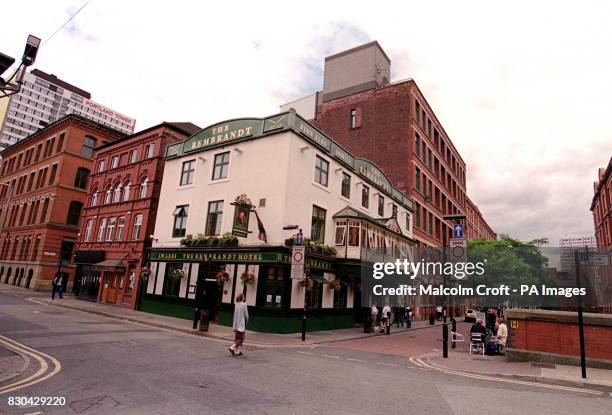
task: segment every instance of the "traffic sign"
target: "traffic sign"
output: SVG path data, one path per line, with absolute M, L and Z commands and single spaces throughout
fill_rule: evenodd
M 453 227 L 453 238 L 463 238 L 463 225 L 461 224 L 454 224 Z
M 449 246 L 449 256 L 450 260 L 455 262 L 466 261 L 467 257 L 467 238 L 451 238 Z
M 604 253 L 590 253 L 583 252 L 579 253 L 580 264 L 595 266 L 608 266 L 609 262 L 608 254 Z
M 305 252 L 305 246 L 294 245 L 292 251 L 291 270 L 291 274 L 290 279 L 300 279 L 304 277 Z

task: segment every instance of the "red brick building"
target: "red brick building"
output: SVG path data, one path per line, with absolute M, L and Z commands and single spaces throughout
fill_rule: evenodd
M 313 103 L 314 123 L 354 154 L 372 161 L 382 169 L 393 184 L 415 201 L 415 213 L 414 234 L 421 246 L 444 246 L 452 234 L 452 222 L 444 219 L 445 215 L 468 215 L 468 198 L 466 194 L 466 164 L 414 80 L 389 83 L 390 71 L 390 60 L 377 42 L 372 42 L 325 58 L 324 90 L 306 99 Z M 479 220 L 488 238 L 493 233 L 478 212 Z M 289 105 L 304 108 L 303 102 L 295 102 Z
M 467 197 L 466 202 L 466 224 L 467 222 L 466 237 L 469 239 L 473 239 L 496 240 L 497 236 L 495 233 L 484 219 L 478 207 L 473 203 L 469 197 Z
M 145 259 L 144 252 L 151 245 L 163 172 L 166 146 L 183 140 L 200 129 L 191 123 L 162 123 L 143 131 L 97 148 L 95 154 L 95 171 L 92 173 L 74 258 L 77 267 L 75 293 L 81 298 L 133 308 L 136 304 L 141 270 Z
M 2 210 L 0 240 L 0 281 L 37 290 L 50 290 L 53 277 L 58 270 L 68 273 L 67 288 L 71 287 L 74 267 L 69 264 L 74 243 L 78 233 L 82 208 L 85 202 L 87 185 L 93 165 L 94 147 L 122 138 L 124 134 L 77 115 L 68 115 L 31 135 L 0 153 L 3 162 L 0 177 L 0 206 Z
M 600 168 L 598 172 L 598 181 L 594 183 L 594 194 L 590 209 L 593 213 L 594 224 L 596 241 L 599 248 L 612 248 L 612 157 L 611 157 L 606 168 Z

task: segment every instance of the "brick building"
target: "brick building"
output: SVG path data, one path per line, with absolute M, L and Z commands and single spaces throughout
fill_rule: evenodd
M 150 246 L 153 232 L 164 167 L 164 158 L 166 146 L 183 140 L 196 131 L 200 128 L 190 123 L 168 123 L 164 122 L 140 132 L 98 147 L 94 155 L 95 170 L 92 174 L 87 193 L 87 203 L 83 210 L 83 218 L 75 252 L 76 274 L 76 294 L 80 298 L 121 305 L 134 308 L 138 291 L 140 271 L 144 260 L 144 250 Z
M 0 206 L 2 210 L 0 240 L 0 281 L 37 290 L 49 290 L 54 274 L 59 270 L 69 273 L 66 288 L 71 289 L 74 268 L 69 265 L 73 246 L 78 233 L 82 208 L 85 202 L 87 185 L 93 165 L 92 159 L 95 147 L 122 138 L 124 134 L 77 115 L 72 114 L 54 122 L 1 152 L 2 166 L 0 177 Z
M 286 105 L 301 109 L 303 117 L 313 118 L 314 123 L 354 154 L 372 161 L 381 168 L 396 187 L 415 201 L 414 237 L 419 241 L 421 246 L 445 246 L 452 233 L 452 224 L 444 215 L 458 215 L 467 216 L 468 202 L 466 191 L 466 164 L 413 79 L 390 83 L 390 60 L 377 42 L 372 42 L 325 58 L 324 87 L 322 91 Z M 472 236 L 490 238 L 493 233 L 480 214 L 475 214 L 482 226 L 483 234 L 471 232 Z
M 598 172 L 598 181 L 594 183 L 594 194 L 590 209 L 593 213 L 594 224 L 596 241 L 599 248 L 612 248 L 612 157 L 611 157 L 606 168 L 600 168 Z
M 469 197 L 467 197 L 466 202 L 466 225 L 467 223 L 466 236 L 469 239 L 474 239 L 478 238 L 486 240 L 496 240 L 497 236 L 495 233 L 484 219 L 478 207 L 473 203 Z

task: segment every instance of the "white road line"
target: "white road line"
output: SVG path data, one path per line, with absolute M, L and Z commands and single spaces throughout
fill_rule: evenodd
M 415 365 L 421 367 L 419 366 L 423 366 L 421 364 L 414 360 L 414 357 L 410 357 L 409 360 L 411 363 Z
M 350 358 L 346 358 L 347 361 L 351 361 L 363 363 L 367 363 L 367 361 L 366 360 L 356 359 Z
M 324 355 L 320 355 L 323 357 L 337 359 L 341 359 L 341 357 L 339 356 Z
M 297 352 L 297 353 L 309 355 L 313 355 L 313 353 L 312 352 L 298 351 Z
M 394 367 L 398 367 L 400 365 L 395 364 L 381 363 L 375 363 L 378 365 L 390 366 Z

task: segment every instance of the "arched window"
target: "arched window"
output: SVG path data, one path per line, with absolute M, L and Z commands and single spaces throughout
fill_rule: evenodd
M 130 197 L 130 188 L 131 184 L 129 180 L 125 182 L 124 186 L 123 197 L 123 201 L 128 201 Z
M 79 221 L 82 208 L 83 204 L 81 202 L 75 201 L 71 201 L 69 207 L 66 223 L 68 225 L 75 225 L 75 226 L 79 225 Z
M 141 198 L 145 198 L 147 195 L 148 179 L 146 176 L 141 182 L 141 184 L 139 196 Z
M 107 188 L 105 195 L 104 203 L 107 204 L 111 203 L 112 199 L 112 187 L 110 184 Z
M 91 204 L 91 206 L 97 206 L 98 200 L 98 192 L 97 188 L 95 188 L 92 193 Z
M 121 201 L 121 195 L 122 187 L 121 183 L 117 183 L 115 187 L 114 192 L 113 202 L 115 202 L 116 203 Z

